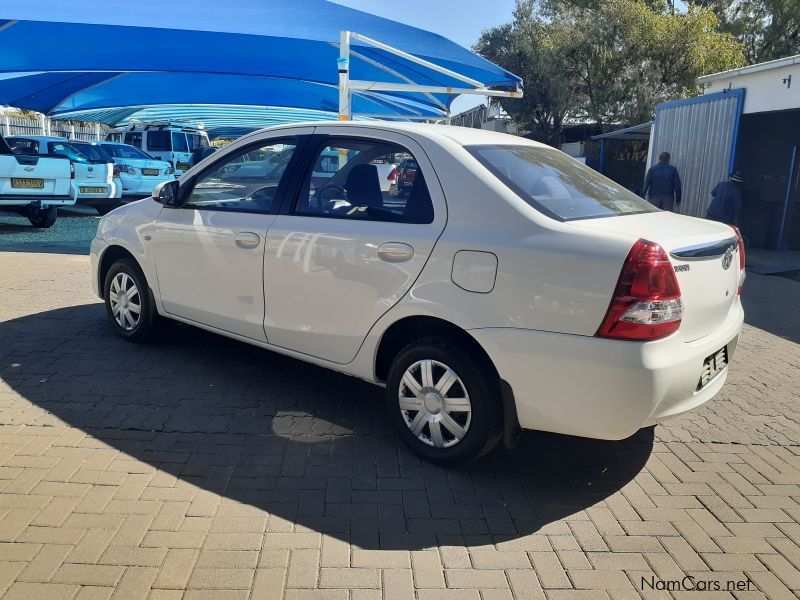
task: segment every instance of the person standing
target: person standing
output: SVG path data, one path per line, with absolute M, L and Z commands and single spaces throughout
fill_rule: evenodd
M 713 199 L 707 211 L 706 219 L 712 220 L 739 227 L 741 222 L 743 207 L 743 196 L 742 192 L 743 176 L 741 171 L 736 171 L 731 177 L 729 181 L 724 181 L 717 184 L 711 193 Z
M 659 162 L 648 170 L 642 190 L 642 196 L 646 197 L 656 207 L 669 211 L 677 210 L 681 202 L 682 188 L 677 168 L 670 164 L 670 155 L 667 151 L 659 155 Z

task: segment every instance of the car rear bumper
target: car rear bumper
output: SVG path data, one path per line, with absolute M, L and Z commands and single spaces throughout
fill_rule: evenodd
M 723 324 L 712 334 L 691 342 L 684 341 L 679 332 L 665 339 L 647 343 L 611 340 L 601 338 L 507 328 L 476 329 L 469 331 L 489 354 L 501 377 L 511 386 L 521 427 L 600 439 L 624 439 L 642 428 L 695 408 L 713 398 L 722 388 L 728 373 L 727 366 L 703 387 L 697 390 L 705 358 L 726 346 L 730 365 L 742 330 L 743 314 L 740 303 L 736 300 Z
M 75 204 L 75 199 L 70 195 L 53 195 L 29 196 L 8 194 L 10 195 L 0 195 L 0 206 L 21 206 L 25 207 L 33 205 L 37 203 L 41 206 L 66 206 Z

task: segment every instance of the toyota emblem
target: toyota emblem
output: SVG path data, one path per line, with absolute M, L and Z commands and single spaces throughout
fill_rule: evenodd
M 733 246 L 729 246 L 722 257 L 722 266 L 724 270 L 728 270 L 732 264 L 733 254 Z

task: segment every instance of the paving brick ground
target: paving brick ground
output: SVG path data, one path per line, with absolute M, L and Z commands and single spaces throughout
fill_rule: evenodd
M 445 470 L 422 463 L 399 444 L 378 406 L 382 394 L 367 384 L 180 325 L 169 326 L 162 342 L 143 347 L 116 339 L 89 287 L 88 260 L 84 256 L 2 253 L 0 259 L 0 594 L 9 599 L 340 599 L 497 600 L 537 598 L 795 598 L 800 590 L 800 416 L 800 282 L 750 275 L 747 292 L 748 322 L 725 392 L 701 410 L 613 444 L 531 432 L 514 451 L 499 451 L 467 470 Z M 696 595 L 673 588 L 686 577 L 714 593 Z

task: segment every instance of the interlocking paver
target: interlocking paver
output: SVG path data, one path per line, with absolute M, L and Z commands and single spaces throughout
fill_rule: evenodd
M 502 450 L 465 469 L 445 470 L 422 462 L 405 449 L 372 404 L 381 401 L 380 391 L 351 379 L 179 325 L 168 325 L 163 341 L 145 347 L 124 343 L 114 336 L 86 285 L 87 259 L 81 256 L 0 254 L 3 287 L 0 305 L 0 498 L 0 592 L 7 598 L 88 600 L 115 597 L 172 600 L 280 598 L 290 599 L 372 600 L 396 598 L 478 600 L 639 597 L 642 577 L 750 578 L 757 588 L 739 597 L 793 598 L 800 588 L 800 423 L 792 416 L 800 413 L 800 319 L 797 282 L 750 275 L 745 294 L 749 319 L 726 386 L 718 398 L 699 409 L 621 442 L 599 442 L 532 433 L 512 452 Z M 777 302 L 786 310 L 766 310 Z

